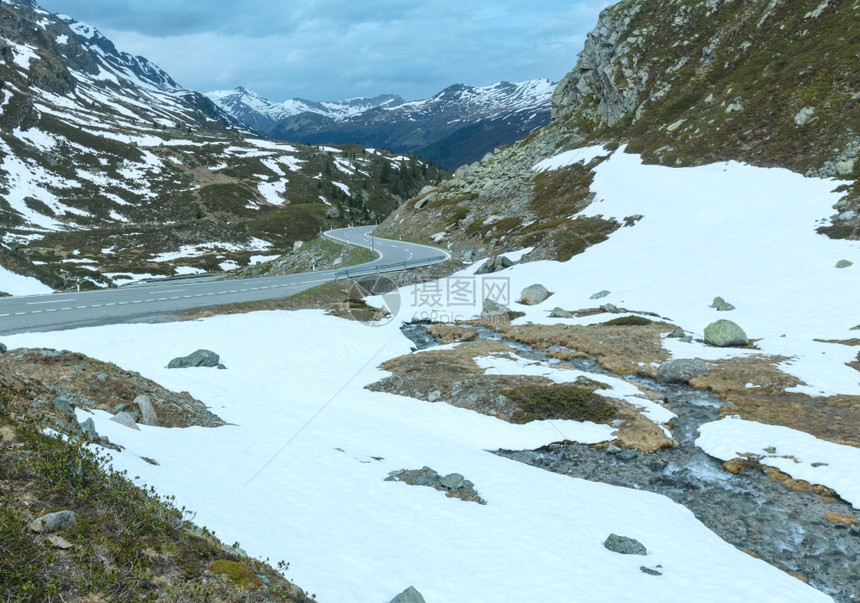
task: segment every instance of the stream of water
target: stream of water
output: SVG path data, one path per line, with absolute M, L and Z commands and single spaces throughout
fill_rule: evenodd
M 643 376 L 628 377 L 665 396 L 665 403 L 678 416 L 671 431 L 677 443 L 674 447 L 652 453 L 644 453 L 612 447 L 605 449 L 574 443 L 554 444 L 532 451 L 496 451 L 498 455 L 562 474 L 662 494 L 690 509 L 708 528 L 733 545 L 787 571 L 800 572 L 812 585 L 840 602 L 860 602 L 860 563 L 856 558 L 860 543 L 860 526 L 849 527 L 824 520 L 827 512 L 855 515 L 850 505 L 843 501 L 823 498 L 814 493 L 791 491 L 759 469 L 748 469 L 736 476 L 725 471 L 720 461 L 706 454 L 695 445 L 699 425 L 717 419 L 723 401 L 713 393 L 681 384 L 661 384 Z M 479 337 L 499 340 L 513 347 L 522 356 L 552 363 L 562 362 L 547 357 L 544 350 L 537 350 L 503 338 L 493 331 L 479 329 Z M 404 325 L 404 332 L 420 349 L 436 344 L 419 323 Z M 610 374 L 591 359 L 578 359 L 570 362 L 577 369 L 599 374 Z

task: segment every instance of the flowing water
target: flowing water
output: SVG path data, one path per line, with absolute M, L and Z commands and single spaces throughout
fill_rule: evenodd
M 735 476 L 725 471 L 720 461 L 706 454 L 695 445 L 699 425 L 717 419 L 723 401 L 714 394 L 681 384 L 661 384 L 643 376 L 628 377 L 663 395 L 667 406 L 677 415 L 672 431 L 677 444 L 672 448 L 647 454 L 613 447 L 602 449 L 575 443 L 554 444 L 532 451 L 496 451 L 501 456 L 576 478 L 595 479 L 605 483 L 663 494 L 691 510 L 707 527 L 738 548 L 787 571 L 799 572 L 815 587 L 841 602 L 860 601 L 860 562 L 856 559 L 860 544 L 860 526 L 849 527 L 825 521 L 825 513 L 832 512 L 857 515 L 845 501 L 822 498 L 815 493 L 792 491 L 767 476 L 762 469 L 750 468 Z M 480 337 L 500 340 L 514 348 L 523 356 L 556 364 L 560 361 L 547 358 L 544 352 L 499 337 L 496 332 L 480 329 Z M 404 333 L 421 349 L 437 343 L 425 331 L 426 325 L 410 323 L 404 326 Z M 578 359 L 569 363 L 582 370 L 600 374 L 610 374 L 591 359 Z

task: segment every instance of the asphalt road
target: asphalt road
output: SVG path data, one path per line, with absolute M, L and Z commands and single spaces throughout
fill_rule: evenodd
M 0 335 L 24 332 L 57 330 L 106 324 L 152 320 L 180 311 L 207 307 L 242 303 L 287 297 L 326 282 L 340 278 L 405 269 L 432 264 L 451 257 L 447 252 L 432 247 L 370 236 L 373 225 L 329 231 L 325 235 L 332 239 L 373 249 L 377 257 L 372 261 L 358 266 L 290 275 L 236 280 L 192 279 L 167 279 L 95 291 L 0 298 Z

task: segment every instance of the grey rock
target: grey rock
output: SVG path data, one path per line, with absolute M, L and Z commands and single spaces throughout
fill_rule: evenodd
M 670 360 L 661 364 L 658 370 L 656 378 L 658 382 L 665 383 L 688 383 L 693 377 L 706 374 L 711 371 L 711 367 L 701 359 L 696 358 L 692 359 L 678 359 Z
M 475 261 L 477 255 L 477 251 L 475 247 L 471 246 L 462 251 L 460 255 L 464 262 L 469 263 Z
M 331 207 L 325 212 L 325 216 L 330 219 L 337 219 L 341 217 L 341 213 L 337 207 Z
M 200 349 L 185 357 L 177 357 L 170 361 L 167 368 L 213 367 L 217 367 L 220 362 L 219 355 L 209 350 L 204 349 Z
M 607 290 L 603 290 L 601 291 L 596 293 L 590 296 L 590 299 L 593 300 L 600 299 L 610 295 L 611 292 Z
M 849 329 L 849 330 L 856 331 L 860 331 L 860 324 L 859 324 L 855 326 Z
M 686 335 L 680 338 L 681 343 L 682 342 L 687 343 L 692 343 L 693 341 L 693 337 L 689 335 Z
M 810 106 L 804 106 L 794 117 L 794 123 L 798 126 L 803 126 L 808 122 L 815 112 L 815 108 Z
M 666 336 L 669 338 L 682 338 L 685 336 L 685 332 L 682 329 L 679 328 L 675 329 Z
M 74 416 L 73 405 L 68 399 L 62 396 L 59 396 L 54 399 L 53 404 L 55 408 L 63 413 L 72 417 Z
M 239 558 L 248 557 L 248 556 L 245 550 L 238 546 L 231 546 L 226 544 L 222 544 L 221 549 L 230 556 L 234 558 Z
M 507 314 L 511 311 L 508 307 L 498 303 L 490 299 L 485 299 L 483 303 L 481 316 L 484 317 L 498 316 Z
M 513 262 L 505 256 L 501 255 L 499 256 L 495 256 L 487 260 L 476 272 L 476 274 L 485 274 L 497 272 L 513 265 Z
M 8 350 L 7 346 L 0 342 L 0 354 L 4 353 Z
M 663 573 L 655 569 L 648 568 L 644 566 L 640 566 L 640 571 L 647 574 L 655 576 L 659 576 Z
M 746 347 L 748 344 L 748 337 L 741 327 L 731 321 L 723 319 L 710 324 L 704 329 L 704 337 L 705 343 L 718 347 Z
M 853 262 L 846 260 L 843 259 L 838 261 L 835 266 L 837 268 L 846 268 L 853 265 Z
M 419 591 L 412 586 L 411 586 L 392 599 L 390 603 L 427 603 Z
M 82 432 L 90 441 L 94 441 L 98 440 L 99 436 L 97 432 L 92 418 L 87 418 L 84 422 L 80 424 Z
M 118 412 L 111 420 L 121 424 L 125 426 L 139 431 L 139 427 L 137 426 L 136 422 L 132 413 L 126 412 Z
M 529 286 L 522 290 L 521 297 L 522 303 L 529 305 L 536 305 L 546 300 L 549 295 L 549 293 L 545 287 L 540 284 L 536 284 Z
M 634 460 L 638 458 L 639 454 L 636 450 L 630 449 L 624 449 L 616 455 L 618 459 L 625 462 Z
M 710 307 L 715 308 L 719 311 L 730 311 L 735 309 L 735 306 L 727 302 L 721 297 L 717 296 L 714 299 Z
M 612 313 L 616 314 L 625 312 L 621 309 L 612 304 L 604 304 L 599 308 L 603 311 L 607 313 Z
M 573 318 L 573 314 L 570 312 L 563 309 L 559 307 L 555 307 L 549 315 L 550 318 Z
M 461 488 L 464 484 L 465 480 L 464 476 L 458 473 L 452 473 L 445 476 L 440 480 L 440 484 L 444 487 L 449 490 L 457 490 Z
M 143 424 L 153 426 L 158 426 L 158 419 L 156 411 L 148 395 L 140 395 L 135 398 L 134 402 L 140 410 L 141 420 Z
M 441 399 L 441 393 L 438 389 L 434 391 L 429 393 L 427 398 L 429 402 L 435 402 Z
M 41 533 L 50 533 L 59 531 L 67 528 L 73 525 L 76 520 L 76 516 L 74 512 L 69 510 L 64 510 L 42 516 L 36 519 L 29 524 L 29 528 L 34 532 Z
M 620 536 L 613 533 L 606 540 L 603 544 L 605 548 L 611 551 L 622 554 L 647 555 L 647 550 L 645 546 L 641 544 L 638 540 L 624 536 Z

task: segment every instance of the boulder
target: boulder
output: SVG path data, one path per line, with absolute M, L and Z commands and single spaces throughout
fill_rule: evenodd
M 156 411 L 148 395 L 139 395 L 134 400 L 134 404 L 137 405 L 140 411 L 141 421 L 144 425 L 154 426 L 158 426 L 158 419 Z
M 670 360 L 661 364 L 658 370 L 656 378 L 658 382 L 665 383 L 689 383 L 690 379 L 697 376 L 706 374 L 711 371 L 711 367 L 701 359 L 695 358 L 693 359 L 678 359 Z
M 99 436 L 96 430 L 94 422 L 92 418 L 87 418 L 84 422 L 80 424 L 81 429 L 83 434 L 91 441 L 95 441 L 99 439 Z
M 736 309 L 733 305 L 727 302 L 721 297 L 717 296 L 714 299 L 710 307 L 715 308 L 719 311 L 730 311 Z
M 846 268 L 851 266 L 854 264 L 851 261 L 842 259 L 843 260 L 839 260 L 836 264 L 836 268 Z M 1 350 L 3 348 L 2 347 L 0 347 Z M 0 344 L 0 346 L 2 346 L 2 344 Z
M 137 425 L 133 415 L 131 413 L 123 411 L 116 414 L 111 420 L 125 426 L 139 431 L 139 427 Z
M 490 299 L 485 299 L 483 303 L 481 315 L 483 317 L 488 317 L 505 315 L 511 312 L 510 308 Z
M 411 586 L 392 599 L 390 603 L 426 603 L 424 598 L 419 591 L 412 586 Z
M 209 350 L 204 349 L 200 349 L 185 357 L 177 357 L 170 361 L 167 368 L 171 369 L 176 368 L 205 367 L 218 367 L 220 360 L 219 355 Z
M 337 219 L 341 217 L 341 211 L 336 207 L 330 207 L 325 213 L 326 218 L 333 219 Z
M 0 354 L 4 353 L 8 350 L 7 346 L 0 342 Z
M 476 272 L 476 274 L 486 274 L 496 272 L 504 269 L 513 265 L 513 262 L 505 256 L 499 255 L 500 256 L 495 256 L 487 260 Z
M 563 309 L 559 307 L 555 307 L 548 316 L 551 318 L 573 318 L 573 314 L 570 312 Z
M 41 533 L 50 533 L 65 529 L 73 525 L 76 520 L 76 516 L 74 512 L 69 510 L 64 510 L 42 516 L 36 519 L 29 524 L 29 528 L 34 532 Z
M 529 305 L 536 305 L 546 300 L 550 294 L 544 286 L 540 284 L 534 284 L 522 290 L 521 297 L 522 303 Z
M 748 337 L 741 327 L 731 321 L 723 319 L 710 324 L 704 329 L 704 339 L 705 343 L 718 347 L 746 347 L 748 344 Z
M 622 554 L 643 555 L 647 555 L 647 548 L 635 539 L 617 535 L 613 533 L 608 537 L 604 543 L 604 547 L 611 551 Z
M 611 292 L 607 290 L 603 290 L 601 291 L 596 293 L 590 296 L 590 299 L 594 300 L 603 298 L 609 295 L 610 295 Z

